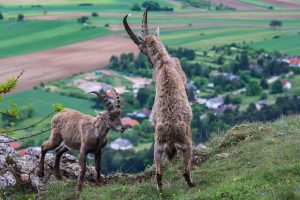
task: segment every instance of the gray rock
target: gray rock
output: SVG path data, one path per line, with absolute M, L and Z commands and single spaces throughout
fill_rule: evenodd
M 16 184 L 17 182 L 15 177 L 13 173 L 9 171 L 6 172 L 2 175 L 0 177 L 0 189 L 3 189 L 9 186 L 12 186 Z

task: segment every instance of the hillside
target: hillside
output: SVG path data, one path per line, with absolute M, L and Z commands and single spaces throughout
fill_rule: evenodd
M 177 159 L 172 168 L 165 166 L 164 177 L 163 179 L 165 192 L 161 194 L 161 199 L 257 199 L 300 199 L 300 161 L 299 155 L 300 149 L 300 116 L 291 116 L 289 117 L 284 117 L 272 123 L 256 123 L 239 125 L 231 129 L 223 136 L 217 134 L 206 144 L 207 148 L 201 147 L 195 148 L 194 167 L 192 175 L 197 184 L 195 188 L 188 189 L 181 174 L 181 159 Z M 36 196 L 35 194 L 25 195 L 19 193 L 14 199 L 22 199 L 32 197 L 37 197 L 43 199 L 137 199 L 158 199 L 159 195 L 156 190 L 154 176 L 154 167 L 149 167 L 146 171 L 137 175 L 130 175 L 118 174 L 114 175 L 114 181 L 109 181 L 105 186 L 97 187 L 89 183 L 80 194 L 75 192 L 76 180 L 70 180 L 54 184 L 47 191 L 41 192 Z

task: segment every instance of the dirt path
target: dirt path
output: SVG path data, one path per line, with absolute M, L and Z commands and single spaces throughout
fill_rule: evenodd
M 67 77 L 77 73 L 91 71 L 89 70 L 98 69 L 107 65 L 112 55 L 119 55 L 126 52 L 138 52 L 138 50 L 130 39 L 123 38 L 115 35 L 107 36 L 58 48 L 45 51 L 37 52 L 9 58 L 0 59 L 0 82 L 4 82 L 7 78 L 16 77 L 22 70 L 26 70 L 24 74 L 20 79 L 17 86 L 16 91 L 20 91 L 31 88 L 38 85 L 42 82 L 47 82 Z

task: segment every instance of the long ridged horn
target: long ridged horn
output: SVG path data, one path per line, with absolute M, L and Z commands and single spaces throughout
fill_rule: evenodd
M 96 94 L 98 97 L 101 103 L 102 102 L 106 107 L 107 111 L 111 112 L 112 111 L 114 110 L 113 104 L 111 103 L 107 97 L 107 95 L 106 97 L 103 93 L 95 92 L 97 91 L 93 91 L 89 93 L 91 93 Z
M 114 88 L 113 90 L 112 88 L 112 92 L 114 93 L 115 100 L 115 104 L 116 108 L 121 110 L 121 104 L 120 106 L 121 102 L 120 104 L 120 99 L 119 95 Z
M 135 44 L 140 45 L 139 39 L 138 39 L 136 34 L 132 31 L 127 22 L 127 17 L 132 15 L 130 14 L 129 14 L 125 16 L 123 20 L 123 24 L 126 31 L 130 37 L 134 42 Z
M 143 15 L 142 26 L 142 30 L 144 38 L 149 35 L 149 32 L 147 20 L 147 14 L 149 7 L 146 7 L 146 8 Z

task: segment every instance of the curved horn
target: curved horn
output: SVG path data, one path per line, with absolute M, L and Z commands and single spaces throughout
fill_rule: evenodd
M 126 31 L 130 37 L 134 42 L 135 44 L 140 45 L 139 39 L 137 38 L 136 34 L 132 31 L 127 22 L 127 17 L 132 15 L 130 14 L 129 14 L 125 16 L 123 20 L 123 24 Z
M 113 92 L 115 97 L 115 105 L 117 109 L 121 109 L 120 100 L 119 94 L 117 93 L 115 89 L 112 89 Z
M 147 14 L 149 7 L 147 7 L 144 12 L 143 16 L 142 25 L 142 29 L 143 35 L 145 38 L 148 34 L 149 36 L 149 32 L 147 20 Z
M 93 91 L 89 93 L 91 93 L 96 94 L 101 102 L 106 106 L 107 111 L 111 112 L 111 110 L 112 112 L 114 108 L 113 105 L 106 96 L 102 93 L 96 92 L 97 91 Z

